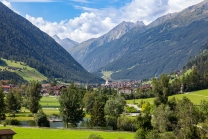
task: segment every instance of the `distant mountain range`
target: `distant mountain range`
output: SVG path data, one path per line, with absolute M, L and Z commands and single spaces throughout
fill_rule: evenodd
M 108 43 L 118 39 L 131 30 L 132 28 L 137 27 L 141 28 L 145 26 L 143 22 L 131 23 L 133 22 L 123 22 L 117 26 L 106 34 L 100 37 L 95 39 L 91 39 L 87 41 L 81 43 L 75 46 L 75 49 L 71 51 L 71 55 L 83 66 L 89 71 L 95 71 L 101 67 L 105 65 L 106 65 L 105 62 L 107 62 L 109 61 L 102 61 L 103 57 L 105 57 L 105 55 L 99 55 L 100 52 L 102 53 L 102 51 L 98 51 L 96 50 L 100 50 L 99 48 Z M 110 58 L 116 59 L 116 56 L 112 55 L 111 57 L 108 57 L 108 59 L 112 59 Z M 105 47 L 109 47 L 110 50 L 111 48 L 111 46 L 107 46 Z M 111 51 L 108 52 L 111 53 Z M 92 54 L 94 55 L 91 55 Z
M 75 49 L 71 51 L 72 56 L 86 69 L 91 72 L 95 72 L 97 75 L 101 75 L 102 71 L 112 71 L 111 79 L 117 80 L 128 79 L 142 79 L 160 75 L 162 73 L 169 73 L 175 70 L 180 70 L 187 62 L 190 57 L 196 55 L 204 44 L 208 41 L 208 0 L 206 0 L 198 4 L 191 6 L 178 13 L 168 14 L 159 18 L 146 26 L 141 22 L 135 23 L 123 22 L 108 33 L 96 39 L 91 39 L 75 46 Z
M 31 23 L 24 18 L 15 13 L 0 2 L 0 57 L 13 60 L 25 62 L 28 65 L 36 69 L 41 73 L 49 78 L 60 78 L 64 80 L 73 81 L 83 82 L 94 83 L 102 82 L 103 80 L 89 73 L 76 61 L 72 57 L 67 51 L 63 48 L 51 37 L 36 27 Z
M 61 39 L 56 35 L 55 34 L 52 38 L 58 43 L 66 50 L 70 53 L 75 47 L 76 44 L 77 46 L 78 42 L 76 42 L 68 38 L 62 39 Z

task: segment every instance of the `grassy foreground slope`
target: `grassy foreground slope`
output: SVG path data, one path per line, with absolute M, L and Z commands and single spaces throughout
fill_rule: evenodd
M 170 99 L 174 97 L 177 99 L 179 99 L 179 100 L 183 98 L 184 96 L 190 99 L 192 103 L 193 102 L 195 105 L 199 105 L 201 101 L 201 100 L 205 100 L 208 101 L 208 89 L 206 90 L 202 90 L 188 93 L 182 94 L 172 95 L 174 96 L 169 96 L 169 100 Z M 141 104 L 139 103 L 142 101 L 147 101 L 152 104 L 154 103 L 154 98 L 150 98 L 146 99 L 135 99 L 135 103 Z M 127 103 L 133 104 L 134 100 L 127 100 Z
M 35 128 L 31 128 L 15 127 L 7 126 L 9 127 L 4 127 L 0 126 L 0 129 L 10 129 L 14 130 L 17 134 L 14 137 L 14 139 L 87 139 L 87 137 L 91 134 L 96 134 L 100 135 L 105 139 L 117 139 L 122 137 L 124 139 L 133 139 L 134 135 L 134 133 L 126 132 L 114 132 L 102 131 L 84 130 L 76 130 L 58 129 L 53 129 Z
M 27 81 L 34 80 L 42 81 L 43 80 L 47 80 L 47 78 L 45 76 L 35 69 L 30 67 L 20 63 L 24 63 L 22 62 L 17 62 L 9 60 L 4 59 L 0 59 L 4 61 L 6 65 L 2 65 L 2 67 L 0 64 L 0 69 L 6 69 L 6 70 L 11 72 L 15 72 L 19 75 L 25 80 Z M 10 70 L 6 67 L 12 67 L 19 68 L 23 69 L 21 71 L 19 70 Z

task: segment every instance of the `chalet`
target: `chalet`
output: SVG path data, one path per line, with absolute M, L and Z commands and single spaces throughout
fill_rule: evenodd
M 118 94 L 124 93 L 125 94 L 131 94 L 132 92 L 132 88 L 130 87 L 120 87 L 122 88 L 118 88 Z
M 63 88 L 68 88 L 66 86 L 62 85 L 57 85 L 52 87 L 52 91 L 57 95 L 60 95 L 60 93 Z
M 11 85 L 3 85 L 2 87 L 4 91 L 4 93 L 8 93 L 9 91 L 10 89 L 11 91 L 12 87 Z
M 0 132 L 0 139 L 13 139 L 13 135 L 14 135 L 17 133 L 10 129 L 1 129 Z
M 42 84 L 42 88 L 45 89 L 50 88 L 52 86 L 49 84 Z
M 8 69 L 11 70 L 19 70 L 19 71 L 23 69 L 15 67 L 13 67 L 9 66 Z
M 151 89 L 153 87 L 149 84 L 144 84 L 143 86 L 142 84 L 142 89 Z

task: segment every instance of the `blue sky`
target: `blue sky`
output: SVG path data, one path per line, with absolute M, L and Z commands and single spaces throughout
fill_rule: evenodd
M 24 16 L 27 14 L 34 17 L 43 17 L 45 20 L 53 22 L 59 22 L 62 20 L 68 19 L 72 19 L 75 17 L 79 17 L 79 15 L 86 11 L 81 7 L 88 7 L 96 9 L 109 8 L 118 8 L 123 6 L 127 3 L 131 1 L 129 0 L 119 0 L 121 1 L 115 0 L 108 1 L 104 0 L 92 0 L 89 2 L 90 1 L 80 0 L 75 1 L 71 0 L 56 0 L 58 1 L 43 2 L 45 1 L 39 2 L 23 2 L 15 1 L 17 2 L 12 2 L 12 7 Z
M 69 38 L 78 42 L 81 42 L 89 39 L 98 37 L 106 33 L 114 27 L 123 21 L 127 21 L 131 22 L 142 21 L 146 24 L 148 24 L 157 18 L 168 13 L 178 12 L 189 6 L 196 4 L 203 0 L 0 0 L 7 6 L 13 10 L 27 19 L 42 30 L 52 36 L 56 34 L 61 38 Z

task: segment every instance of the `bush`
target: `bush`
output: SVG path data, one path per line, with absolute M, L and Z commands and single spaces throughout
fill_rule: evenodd
M 11 125 L 22 125 L 19 123 L 21 122 L 16 119 L 11 119 L 13 120 L 10 120 L 6 122 L 5 121 L 5 126 L 6 124 Z
M 135 120 L 130 117 L 123 115 L 117 119 L 117 127 L 119 130 L 126 131 L 136 131 L 136 124 Z
M 28 117 L 33 117 L 33 115 L 32 114 L 28 114 Z
M 158 131 L 154 130 L 153 130 L 149 132 L 148 132 L 146 136 L 147 139 L 161 139 L 161 138 Z
M 104 138 L 99 135 L 95 134 L 90 134 L 92 135 L 89 135 L 88 139 L 102 139 Z
M 144 129 L 141 128 L 137 130 L 135 135 L 134 139 L 146 139 L 146 133 Z
M 7 123 L 5 122 L 3 122 L 3 126 L 6 127 Z
M 35 121 L 39 127 L 50 127 L 50 123 L 48 119 L 47 118 L 46 114 L 41 110 L 37 113 L 37 114 L 35 118 Z
M 166 139 L 175 139 L 176 138 L 172 132 L 166 132 L 162 134 L 161 137 L 161 138 Z

